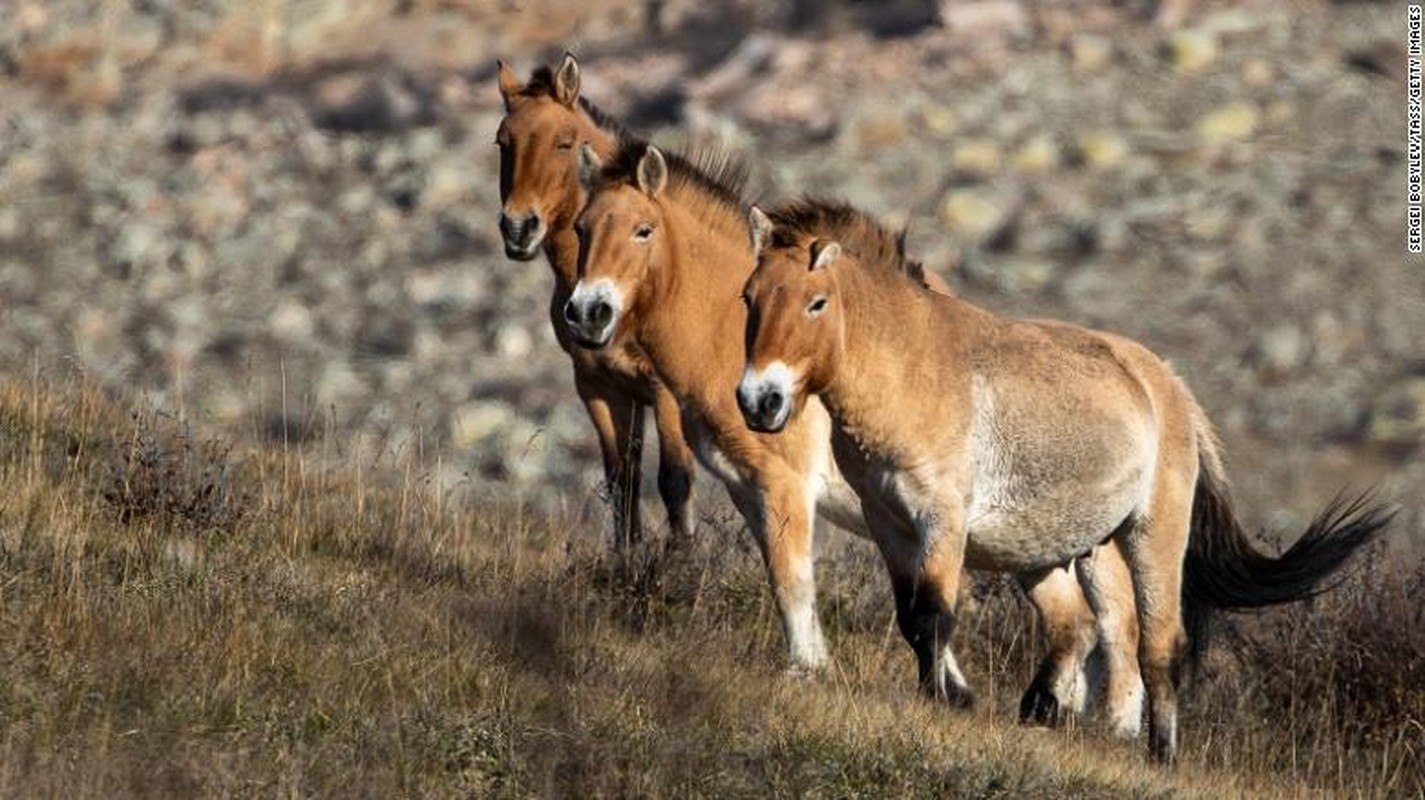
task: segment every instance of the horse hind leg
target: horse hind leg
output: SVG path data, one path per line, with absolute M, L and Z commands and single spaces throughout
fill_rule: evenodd
M 1063 566 L 1016 576 L 1038 613 L 1043 624 L 1048 649 L 1020 703 L 1020 722 L 1057 725 L 1079 716 L 1083 713 L 1088 691 L 1084 665 L 1094 647 L 1096 638 L 1094 616 L 1071 569 Z
M 1090 660 L 1090 683 L 1096 695 L 1100 687 L 1104 696 L 1104 715 L 1114 735 L 1124 739 L 1134 739 L 1141 733 L 1144 702 L 1144 688 L 1138 660 L 1139 634 L 1132 580 L 1120 540 L 1113 539 L 1100 545 L 1087 557 L 1076 561 L 1078 577 L 1096 620 L 1099 658 Z M 1102 665 L 1102 675 L 1092 674 L 1098 663 Z
M 1140 632 L 1139 660 L 1147 695 L 1149 714 L 1149 746 L 1151 756 L 1160 763 L 1170 764 L 1175 760 L 1177 745 L 1177 692 L 1187 640 L 1182 618 L 1181 599 L 1184 560 L 1191 517 L 1192 481 L 1160 477 L 1155 484 L 1148 513 L 1127 535 L 1128 566 L 1134 585 Z M 1160 475 L 1174 471 L 1159 469 Z

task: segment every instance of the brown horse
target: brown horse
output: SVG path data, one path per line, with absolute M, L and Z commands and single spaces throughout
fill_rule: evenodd
M 676 539 L 691 536 L 690 506 L 694 466 L 675 400 L 655 376 L 646 357 L 631 339 L 623 337 L 598 353 L 574 346 L 562 321 L 562 311 L 577 280 L 577 239 L 570 227 L 585 198 L 577 176 L 577 151 L 585 144 L 607 154 L 628 136 L 618 125 L 579 95 L 580 73 L 577 61 L 567 53 L 557 71 L 540 67 L 525 84 L 501 61 L 498 67 L 498 81 L 506 112 L 495 137 L 500 150 L 500 190 L 503 205 L 499 222 L 507 257 L 523 261 L 534 259 L 542 248 L 556 277 L 548 309 L 559 342 L 573 362 L 575 387 L 597 432 L 614 513 L 614 541 L 617 548 L 641 537 L 638 493 L 641 481 L 641 447 L 645 408 L 652 407 L 659 440 L 658 488 Z
M 639 343 L 684 410 L 684 424 L 701 462 L 722 480 L 761 548 L 795 669 L 819 668 L 827 657 L 814 605 L 812 526 L 815 513 L 858 535 L 869 537 L 858 503 L 832 463 L 830 418 L 814 399 L 778 436 L 750 432 L 743 423 L 734 393 L 744 364 L 741 336 L 747 317 L 738 295 L 754 264 L 738 168 L 714 156 L 707 171 L 644 144 L 628 142 L 603 163 L 592 147 L 581 150 L 589 198 L 576 224 L 581 239 L 580 280 L 569 301 L 565 319 L 578 342 L 596 350 L 625 335 Z M 1082 664 L 1095 643 L 1094 618 L 1070 569 L 1038 564 L 1020 577 L 1045 622 L 1051 648 L 1022 705 L 1027 716 L 1044 717 L 1079 711 L 1084 700 Z M 1097 611 L 1109 668 L 1110 715 L 1119 733 L 1135 736 L 1141 723 L 1141 686 L 1133 653 L 1137 644 L 1130 582 L 1121 559 L 1113 551 L 1093 560 L 1107 585 L 1118 579 L 1119 593 L 1104 592 Z
M 1131 570 L 1141 636 L 1140 662 L 1148 693 L 1151 754 L 1165 763 L 1175 757 L 1177 673 L 1186 642 L 1181 599 L 1222 607 L 1252 607 L 1300 599 L 1322 590 L 1350 554 L 1385 527 L 1391 515 L 1362 499 L 1330 503 L 1294 546 L 1275 559 L 1254 551 L 1234 516 L 1214 432 L 1188 388 L 1161 359 L 1129 339 L 1061 322 L 1006 319 L 908 280 L 893 235 L 846 204 L 803 201 L 751 218 L 759 266 L 747 282 L 746 368 L 738 389 L 739 404 L 750 428 L 771 433 L 797 424 L 819 398 L 834 420 L 834 458 L 855 490 L 891 573 L 900 628 L 918 656 L 922 685 L 942 696 L 967 691 L 951 652 L 955 600 L 963 567 L 1020 572 L 1063 564 L 1104 546 L 1121 551 Z M 1091 596 L 1099 576 L 1081 576 Z M 741 272 L 741 261 L 729 261 L 724 270 Z

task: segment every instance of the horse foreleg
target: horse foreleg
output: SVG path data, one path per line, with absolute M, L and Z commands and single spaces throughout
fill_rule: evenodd
M 1094 616 L 1071 569 L 1063 566 L 1016 576 L 1022 587 L 1039 613 L 1044 629 L 1048 650 L 1020 704 L 1020 721 L 1055 725 L 1082 714 L 1087 694 L 1087 682 L 1084 666 L 1096 642 Z
M 1105 715 L 1114 734 L 1120 738 L 1133 739 L 1141 733 L 1144 701 L 1144 689 L 1138 661 L 1139 635 L 1132 580 L 1125 558 L 1121 541 L 1111 540 L 1100 545 L 1088 556 L 1076 562 L 1078 575 L 1097 622 L 1099 648 L 1106 671 L 1104 678 Z
M 615 550 L 622 551 L 626 545 L 640 541 L 642 534 L 639 503 L 639 489 L 641 480 L 643 405 L 634 397 L 587 384 L 576 377 L 576 387 L 599 437 L 606 484 L 613 513 L 613 541 Z
M 921 691 L 932 699 L 963 707 L 973 706 L 974 695 L 958 665 L 953 652 L 956 604 L 963 573 L 965 537 L 959 507 L 948 504 L 946 510 L 922 515 L 923 524 L 919 530 L 907 531 L 892 518 L 868 514 L 867 523 L 876 536 L 891 577 L 896 603 L 896 618 L 901 632 L 916 654 Z
M 659 441 L 658 489 L 666 509 L 672 537 L 675 542 L 690 542 L 694 531 L 691 516 L 692 485 L 695 466 L 693 453 L 685 437 L 680 409 L 672 393 L 662 383 L 655 386 L 654 415 Z
M 815 499 L 811 481 L 797 475 L 778 475 L 770 478 L 762 489 L 759 506 L 749 521 L 759 542 L 767 569 L 770 584 L 783 626 L 790 653 L 791 669 L 816 671 L 824 667 L 828 659 L 826 646 L 815 608 L 815 588 L 813 554 L 813 511 Z

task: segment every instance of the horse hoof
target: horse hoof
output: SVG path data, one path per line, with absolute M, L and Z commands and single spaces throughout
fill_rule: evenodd
M 1058 700 L 1048 691 L 1035 687 L 1026 692 L 1020 704 L 1019 717 L 1021 724 L 1028 724 L 1054 727 L 1058 725 L 1062 717 Z
M 922 687 L 922 694 L 929 701 L 947 706 L 954 709 L 967 710 L 973 710 L 977 702 L 974 692 L 966 688 L 952 686 L 942 690 L 934 687 Z
M 690 532 L 674 529 L 667 535 L 664 546 L 664 552 L 669 555 L 679 555 L 689 553 L 695 549 L 696 541 Z

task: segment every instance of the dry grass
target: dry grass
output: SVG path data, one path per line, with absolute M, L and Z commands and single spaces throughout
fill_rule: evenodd
M 737 526 L 709 522 L 697 547 L 622 569 L 609 565 L 596 547 L 598 520 L 536 516 L 517 500 L 474 502 L 429 491 L 415 462 L 397 476 L 322 468 L 301 452 L 194 446 L 203 438 L 162 417 L 129 414 L 82 388 L 0 387 L 0 793 L 9 796 L 658 796 L 981 797 L 1294 795 L 1324 790 L 1368 797 L 1421 793 L 1422 661 L 1417 589 L 1381 576 L 1310 608 L 1252 621 L 1205 668 L 1183 729 L 1187 763 L 1173 773 L 1146 766 L 1139 747 L 1111 743 L 1089 729 L 1061 732 L 1020 728 L 1012 716 L 1035 649 L 1025 606 L 1002 582 L 986 582 L 960 641 L 983 701 L 973 715 L 931 707 L 913 696 L 910 655 L 893 631 L 883 578 L 863 546 L 822 561 L 824 608 L 838 666 L 820 682 L 791 682 L 779 674 L 783 646 L 755 555 Z

